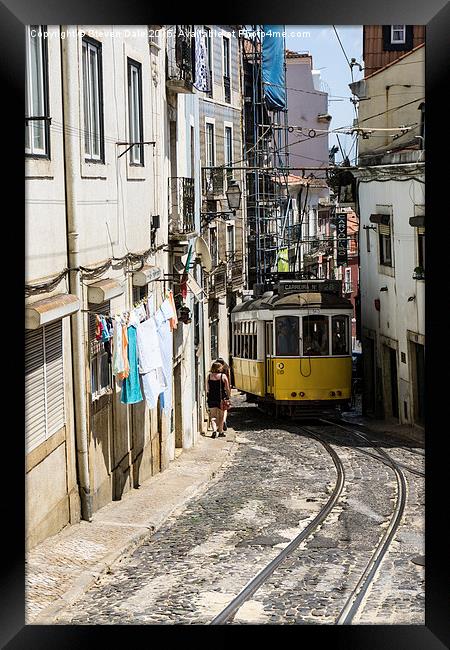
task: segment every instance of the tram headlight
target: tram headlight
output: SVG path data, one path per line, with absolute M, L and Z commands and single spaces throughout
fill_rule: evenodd
M 342 394 L 343 393 L 339 390 L 337 391 L 336 392 L 337 396 L 341 396 Z
M 329 393 L 331 397 L 334 397 L 336 395 L 335 391 L 330 391 L 330 393 Z
M 291 395 L 292 397 L 296 397 L 297 395 L 297 393 L 296 392 L 292 392 Z
M 277 368 L 280 369 L 284 369 L 284 363 L 280 362 L 277 364 Z
M 305 393 L 303 392 L 299 392 L 299 396 L 302 397 L 306 396 L 305 395 Z

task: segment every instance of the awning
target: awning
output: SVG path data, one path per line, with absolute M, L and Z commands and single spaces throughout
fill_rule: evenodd
M 75 313 L 80 307 L 80 302 L 76 295 L 69 294 L 59 294 L 45 298 L 25 306 L 25 329 L 33 330 L 52 322 Z
M 388 214 L 379 214 L 375 213 L 370 215 L 369 219 L 371 223 L 375 223 L 379 224 L 388 225 L 390 224 L 390 215 Z
M 409 219 L 409 225 L 413 227 L 424 228 L 425 226 L 425 215 L 419 215 L 421 216 L 417 216 L 411 217 Z
M 145 286 L 149 283 L 161 277 L 161 270 L 159 267 L 152 265 L 144 265 L 140 270 L 133 272 L 132 285 L 140 287 Z
M 124 294 L 124 289 L 118 280 L 110 279 L 105 279 L 93 283 L 88 286 L 88 302 L 92 304 L 100 304 L 120 295 Z

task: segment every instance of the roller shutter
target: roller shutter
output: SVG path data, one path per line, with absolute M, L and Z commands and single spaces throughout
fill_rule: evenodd
M 27 330 L 25 337 L 25 420 L 26 448 L 27 454 L 64 426 L 65 422 L 64 395 L 64 382 L 62 340 L 62 321 L 60 320 L 35 330 Z
M 390 236 L 391 234 L 391 230 L 390 225 L 380 224 L 379 225 L 379 234 L 381 235 Z

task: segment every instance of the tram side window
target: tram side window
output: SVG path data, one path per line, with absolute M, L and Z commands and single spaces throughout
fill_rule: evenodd
M 295 316 L 284 316 L 275 318 L 276 336 L 276 354 L 279 356 L 299 356 L 299 318 Z
M 325 356 L 329 355 L 329 329 L 328 316 L 320 315 L 303 316 L 303 354 L 310 356 Z
M 348 317 L 340 315 L 332 317 L 332 355 L 348 355 L 349 353 Z

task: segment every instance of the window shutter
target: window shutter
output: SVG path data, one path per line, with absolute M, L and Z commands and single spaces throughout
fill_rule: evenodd
M 51 436 L 64 426 L 65 422 L 64 403 L 64 382 L 63 363 L 62 340 L 62 319 L 44 327 L 45 355 L 46 385 L 47 421 L 47 437 Z
M 27 454 L 64 426 L 65 422 L 64 397 L 64 383 L 62 337 L 62 319 L 36 330 L 26 332 L 25 343 L 25 418 L 26 450 Z
M 25 419 L 26 451 L 27 453 L 39 445 L 45 440 L 46 423 L 45 410 L 45 390 L 44 365 L 43 328 L 26 331 L 25 338 Z

